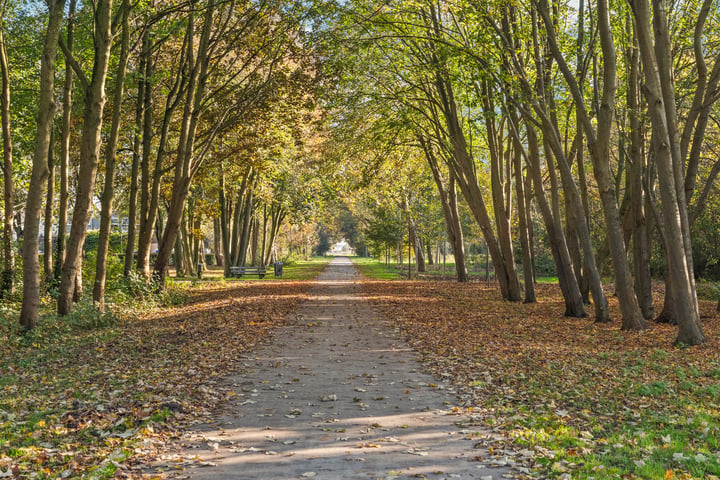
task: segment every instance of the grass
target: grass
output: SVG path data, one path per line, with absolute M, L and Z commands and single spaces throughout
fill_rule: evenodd
M 297 280 L 302 281 L 309 280 L 313 278 L 322 271 L 333 257 L 322 257 L 318 256 L 302 260 L 294 260 L 283 265 L 283 273 L 282 277 L 275 277 L 272 263 L 266 269 L 267 275 L 261 279 L 255 274 L 246 275 L 241 278 L 224 278 L 223 273 L 223 268 L 218 266 L 210 266 L 204 271 L 201 280 L 194 276 L 188 276 L 180 278 L 173 277 L 173 281 L 184 283 L 201 283 L 223 281 L 231 282 L 240 281 L 278 281 Z
M 393 280 L 402 278 L 397 267 L 394 263 L 387 265 L 382 261 L 374 258 L 364 257 L 350 257 L 353 263 L 365 277 L 380 280 Z

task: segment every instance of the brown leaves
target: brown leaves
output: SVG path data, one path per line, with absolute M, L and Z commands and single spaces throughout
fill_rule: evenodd
M 0 447 L 0 475 L 10 472 L 16 478 L 38 473 L 53 478 L 77 477 L 97 468 L 125 477 L 141 476 L 142 464 L 163 453 L 166 442 L 178 426 L 208 416 L 215 406 L 230 395 L 217 378 L 238 368 L 238 360 L 244 352 L 263 339 L 304 298 L 309 282 L 274 281 L 206 284 L 192 292 L 190 302 L 180 307 L 148 310 L 141 318 L 124 320 L 116 327 L 89 332 L 71 331 L 38 350 L 6 349 L 2 356 L 9 360 L 2 373 L 14 372 L 13 383 L 0 390 L 0 409 L 11 409 L 6 415 L 0 412 L 0 432 L 10 440 Z

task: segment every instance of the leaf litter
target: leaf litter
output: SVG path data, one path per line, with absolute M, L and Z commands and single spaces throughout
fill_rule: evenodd
M 149 307 L 135 317 L 122 318 L 118 325 L 96 330 L 85 331 L 41 325 L 30 342 L 14 339 L 6 332 L 0 347 L 0 478 L 163 478 L 163 472 L 146 473 L 148 464 L 170 471 L 192 466 L 211 466 L 194 458 L 185 458 L 172 453 L 169 449 L 183 428 L 207 420 L 217 405 L 236 394 L 219 380 L 241 367 L 238 358 L 267 337 L 306 296 L 310 283 L 306 281 L 204 283 L 191 290 L 188 304 L 172 308 Z
M 720 355 L 720 316 L 715 310 L 715 302 L 701 302 L 702 325 L 709 342 L 694 348 L 673 347 L 677 327 L 651 322 L 648 330 L 637 333 L 620 331 L 618 300 L 609 294 L 613 323 L 594 324 L 591 305 L 587 309 L 591 316 L 583 319 L 563 318 L 564 304 L 557 285 L 537 285 L 538 304 L 502 302 L 496 285 L 417 281 L 363 280 L 363 293 L 385 316 L 397 324 L 406 340 L 423 355 L 424 364 L 438 377 L 450 379 L 461 390 L 465 408 L 473 414 L 479 424 L 491 428 L 494 433 L 477 438 L 477 448 L 487 448 L 494 459 L 479 459 L 513 466 L 515 471 L 542 478 L 618 478 L 717 479 L 720 472 Z M 656 302 L 663 300 L 656 292 Z M 656 303 L 657 313 L 663 304 Z

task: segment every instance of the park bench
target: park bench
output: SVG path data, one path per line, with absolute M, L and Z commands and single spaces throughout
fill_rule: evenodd
M 257 274 L 260 279 L 261 279 L 266 275 L 266 271 L 265 267 L 241 266 L 231 266 L 229 270 L 232 277 L 241 277 L 246 274 Z

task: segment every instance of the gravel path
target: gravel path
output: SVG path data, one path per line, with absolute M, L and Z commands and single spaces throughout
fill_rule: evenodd
M 289 325 L 275 331 L 271 342 L 244 359 L 245 373 L 229 379 L 237 393 L 214 425 L 203 425 L 191 436 L 185 451 L 187 455 L 198 455 L 208 466 L 185 471 L 193 479 L 395 479 L 416 478 L 439 479 L 462 478 L 499 479 L 510 475 L 507 468 L 491 468 L 481 462 L 489 456 L 486 451 L 474 447 L 486 430 L 453 408 L 457 400 L 452 387 L 425 373 L 415 354 L 401 338 L 393 324 L 381 318 L 360 295 L 359 273 L 347 258 L 336 258 L 317 279 L 308 301 L 300 306 Z

